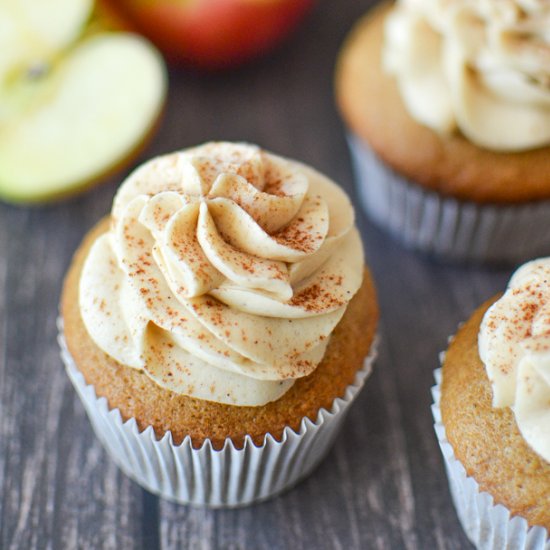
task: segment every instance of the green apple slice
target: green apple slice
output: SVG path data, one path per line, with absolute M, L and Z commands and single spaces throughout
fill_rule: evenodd
M 0 81 L 4 81 L 15 71 L 24 71 L 32 69 L 41 63 L 48 63 L 50 59 L 56 55 L 58 51 L 66 47 L 78 38 L 91 14 L 93 4 L 92 0 L 0 0 Z
M 104 33 L 92 36 L 80 43 L 57 61 L 44 75 L 26 74 L 2 92 L 0 118 L 0 197 L 17 202 L 34 202 L 61 195 L 92 182 L 116 167 L 136 150 L 153 128 L 160 114 L 166 90 L 166 78 L 164 64 L 156 50 L 145 40 L 135 35 L 123 33 Z

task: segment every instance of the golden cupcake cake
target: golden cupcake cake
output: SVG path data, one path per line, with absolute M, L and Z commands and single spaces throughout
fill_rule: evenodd
M 459 517 L 468 536 L 477 548 L 542 549 L 549 548 L 550 516 L 550 257 L 529 262 L 516 271 L 503 295 L 482 305 L 454 336 L 444 357 L 442 370 L 437 372 L 438 385 L 434 389 L 436 430 L 446 463 L 451 489 Z
M 542 0 L 399 0 L 393 4 L 383 3 L 357 23 L 340 53 L 336 77 L 337 102 L 347 127 L 360 199 L 369 216 L 411 248 L 445 258 L 478 261 L 518 261 L 550 253 L 550 238 L 539 230 L 550 214 L 550 37 L 550 4 Z
M 363 250 L 350 201 L 338 185 L 310 167 L 247 144 L 216 142 L 155 158 L 134 171 L 117 191 L 111 213 L 90 231 L 76 253 L 65 280 L 61 301 L 60 342 L 68 373 L 82 400 L 98 436 L 120 468 L 148 489 L 176 501 L 213 506 L 238 506 L 267 498 L 296 483 L 314 467 L 329 448 L 349 406 L 368 375 L 373 355 L 378 312 L 373 282 L 364 264 Z

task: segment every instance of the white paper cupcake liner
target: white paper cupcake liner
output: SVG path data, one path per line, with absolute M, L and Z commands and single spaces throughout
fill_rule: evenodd
M 354 168 L 359 199 L 364 210 L 375 223 L 392 234 L 407 247 L 428 254 L 452 261 L 495 262 L 518 262 L 550 254 L 550 237 L 543 229 L 550 218 L 550 200 L 509 206 L 485 205 L 462 201 L 426 190 L 396 173 L 374 154 L 366 144 L 357 137 L 350 134 L 348 140 Z
M 451 445 L 447 440 L 445 430 L 441 420 L 440 401 L 441 391 L 442 369 L 438 368 L 434 373 L 436 385 L 432 387 L 434 427 L 443 456 L 452 497 L 459 519 L 468 538 L 478 550 L 550 550 L 550 541 L 548 531 L 539 525 L 530 527 L 524 518 L 517 516 L 512 516 L 507 508 L 500 504 L 495 505 L 491 494 L 481 491 L 476 481 L 467 475 L 463 466 L 455 456 Z
M 214 450 L 209 439 L 198 449 L 194 449 L 190 437 L 186 437 L 180 445 L 174 444 L 171 433 L 167 432 L 159 441 L 151 426 L 140 432 L 135 419 L 124 421 L 118 409 L 109 409 L 106 399 L 97 397 L 93 386 L 87 384 L 75 364 L 67 348 L 63 332 L 63 323 L 60 317 L 58 323 L 61 356 L 70 379 L 83 403 L 94 430 L 110 456 L 122 471 L 146 489 L 167 499 L 192 505 L 215 507 L 238 507 L 267 499 L 291 487 L 311 472 L 329 450 L 352 402 L 359 392 L 371 371 L 377 348 L 377 337 L 361 370 L 357 372 L 354 383 L 347 387 L 344 397 L 335 399 L 330 411 L 321 408 L 315 422 L 307 418 L 302 419 L 298 433 L 286 427 L 279 442 L 268 433 L 262 445 L 257 447 L 248 435 L 242 449 L 236 449 L 229 438 L 221 450 Z

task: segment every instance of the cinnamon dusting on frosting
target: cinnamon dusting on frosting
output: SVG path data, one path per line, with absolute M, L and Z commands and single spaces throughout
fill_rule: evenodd
M 540 259 L 525 264 L 513 275 L 506 292 L 485 314 L 479 333 L 479 353 L 493 387 L 493 402 L 496 407 L 510 406 L 514 412 L 519 429 L 526 441 L 537 453 L 550 462 L 550 284 L 550 259 Z
M 310 168 L 247 145 L 214 143 L 153 160 L 132 174 L 118 192 L 113 205 L 112 231 L 95 244 L 84 267 L 81 296 L 82 315 L 91 336 L 101 348 L 121 362 L 140 368 L 163 387 L 200 398 L 240 405 L 260 405 L 277 398 L 287 391 L 295 379 L 311 373 L 322 359 L 330 334 L 362 281 L 363 261 L 361 242 L 354 227 L 352 206 L 337 186 Z M 92 302 L 95 294 L 105 297 L 107 309 L 112 309 L 114 327 L 98 330 L 99 308 Z M 116 290 L 107 285 L 102 269 L 106 259 L 124 284 Z M 120 309 L 125 302 L 130 305 L 127 311 Z

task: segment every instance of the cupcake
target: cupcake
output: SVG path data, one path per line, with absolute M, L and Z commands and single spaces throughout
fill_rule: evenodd
M 550 258 L 546 258 L 529 262 L 516 271 L 503 295 L 482 305 L 458 331 L 444 356 L 442 370 L 437 372 L 433 407 L 436 431 L 443 453 L 451 490 L 460 520 L 468 536 L 478 549 L 550 549 Z
M 394 4 L 382 4 L 359 22 L 347 40 L 340 55 L 336 77 L 337 102 L 349 131 L 349 140 L 360 200 L 369 216 L 410 248 L 451 260 L 486 261 L 518 261 L 550 253 L 550 238 L 539 229 L 550 213 L 550 6 L 545 0 L 399 0 Z
M 349 406 L 366 380 L 373 357 L 378 310 L 372 279 L 364 264 L 362 243 L 354 222 L 354 212 L 346 195 L 335 183 L 306 165 L 271 154 L 253 145 L 216 142 L 155 158 L 134 171 L 117 191 L 111 213 L 89 232 L 76 253 L 65 280 L 61 301 L 60 341 L 67 372 L 83 402 L 96 433 L 115 462 L 132 478 L 149 490 L 176 501 L 209 506 L 238 506 L 267 498 L 287 488 L 309 473 L 328 450 Z

